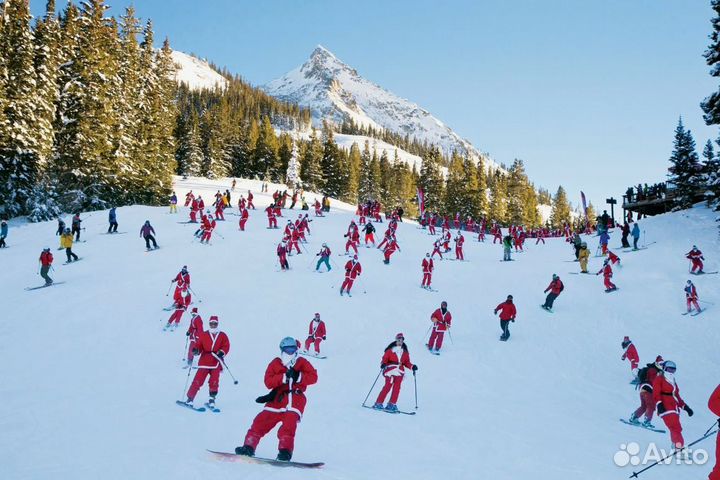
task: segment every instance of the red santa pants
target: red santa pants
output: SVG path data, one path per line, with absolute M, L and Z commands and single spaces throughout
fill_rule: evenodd
M 267 228 L 277 228 L 277 221 L 275 217 L 268 217 L 268 221 L 269 227 Z
M 291 241 L 290 250 L 291 252 L 294 247 L 297 252 L 298 254 L 302 253 L 299 247 L 298 241 L 296 240 L 293 241 Z
M 456 252 L 455 250 L 456 255 L 456 259 L 460 260 L 464 260 L 464 256 L 463 252 L 462 247 L 456 247 Z
M 540 237 L 538 237 L 536 241 L 536 246 L 540 242 L 542 241 L 543 244 L 545 244 L 545 242 L 544 238 Z
M 387 238 L 384 238 L 382 242 L 377 246 L 378 249 L 382 249 L 388 242 Z
M 484 242 L 485 237 L 484 233 L 480 232 L 478 236 L 478 241 Z
M 437 330 L 433 328 L 429 339 L 428 346 L 429 349 L 437 349 L 439 350 L 442 346 L 443 341 L 444 337 L 444 331 Z
M 640 391 L 640 398 L 641 404 L 639 408 L 634 412 L 634 417 L 639 418 L 644 415 L 648 421 L 652 420 L 655 409 L 655 405 L 653 401 L 653 397 L 652 393 L 644 390 Z
M 310 345 L 314 344 L 314 348 L 315 352 L 319 354 L 320 352 L 320 344 L 322 340 L 321 336 L 316 338 L 312 337 L 308 337 L 305 342 L 305 350 L 309 350 L 310 346 Z
M 366 245 L 369 243 L 375 243 L 375 241 L 373 233 L 367 233 L 364 240 Z
M 358 252 L 357 247 L 353 241 L 349 240 L 346 243 L 346 253 L 350 252 L 349 251 L 349 248 L 352 248 L 357 255 Z
M 695 274 L 696 270 L 702 271 L 703 267 L 703 262 L 699 259 L 691 259 L 692 263 L 692 267 L 691 272 Z
M 223 210 L 222 208 L 218 208 L 215 212 L 216 218 L 221 220 L 225 220 Z
M 250 208 L 255 209 L 255 207 L 252 200 L 250 199 L 248 199 L 247 204 L 247 208 Z
M 341 293 L 344 289 L 345 290 L 349 292 L 353 285 L 354 281 L 354 279 L 347 277 L 346 277 L 341 287 Z
M 700 311 L 700 308 L 697 299 L 693 298 L 688 298 L 686 299 L 687 303 L 687 311 L 689 312 L 693 309 L 690 307 L 694 306 L 694 308 L 698 311 Z
M 299 416 L 294 412 L 271 412 L 262 410 L 255 418 L 245 437 L 244 444 L 252 447 L 256 448 L 261 438 L 264 436 L 280 422 L 282 423 L 277 433 L 279 441 L 278 449 L 288 449 L 291 453 L 294 449 L 294 439 L 298 423 L 300 420 Z
M 424 287 L 425 285 L 430 286 L 431 282 L 432 274 L 430 273 L 423 273 L 423 277 L 422 284 Z
M 204 230 L 200 240 L 201 244 L 203 242 L 209 242 L 211 238 L 212 232 L 212 230 L 206 230 L 205 232 Z
M 431 235 L 435 235 L 436 233 L 435 229 L 435 225 L 432 223 L 430 223 L 429 226 L 429 232 Z
M 604 285 L 606 289 L 612 289 L 616 288 L 615 284 L 612 283 L 609 276 L 604 276 Z
M 601 244 L 601 247 L 602 255 L 607 255 L 608 248 L 607 244 Z
M 684 447 L 684 439 L 682 435 L 682 427 L 680 422 L 679 413 L 670 413 L 661 417 L 670 432 L 671 440 L 674 446 L 679 447 Z
M 191 210 L 190 213 L 190 220 L 191 222 L 195 222 L 197 221 L 196 216 L 197 215 L 195 210 Z
M 502 239 L 499 235 L 495 235 L 493 239 L 493 244 L 495 244 L 498 239 L 502 244 Z
M 239 227 L 241 231 L 244 231 L 247 220 L 246 218 L 239 220 Z
M 437 252 L 438 256 L 442 259 L 443 258 L 442 254 L 439 249 L 438 247 L 435 247 L 431 255 L 431 258 L 435 258 L 434 257 Z
M 184 309 L 176 309 L 173 313 L 168 320 L 168 325 L 173 323 L 179 324 L 181 318 L 184 311 Z
M 205 378 L 209 375 L 209 392 L 211 396 L 216 395 L 219 389 L 219 381 L 221 369 L 217 368 L 212 369 L 206 368 L 198 368 L 195 376 L 187 393 L 187 397 L 192 400 L 205 382 Z
M 392 389 L 389 403 L 396 404 L 399 397 L 403 376 L 390 376 L 385 376 L 385 384 L 381 390 L 376 400 L 376 403 L 383 403 L 387 395 L 390 391 Z
M 394 250 L 386 250 L 384 253 L 384 257 L 386 262 L 389 262 L 391 256 L 394 252 Z
M 189 342 L 189 346 L 187 355 L 187 359 L 189 363 L 192 363 L 194 356 L 193 351 L 196 347 L 196 342 L 194 339 Z

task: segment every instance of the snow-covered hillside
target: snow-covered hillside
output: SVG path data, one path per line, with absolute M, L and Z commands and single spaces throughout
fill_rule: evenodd
M 179 51 L 173 51 L 171 54 L 173 60 L 177 67 L 175 78 L 178 83 L 184 83 L 188 85 L 190 89 L 196 90 L 203 89 L 211 89 L 218 87 L 225 88 L 227 84 L 227 80 L 217 72 L 205 61 Z
M 648 249 L 621 254 L 623 267 L 612 278 L 621 290 L 606 295 L 600 276 L 568 274 L 579 270 L 569 245 L 553 238 L 501 264 L 501 247 L 467 238 L 464 262 L 438 260 L 432 284 L 439 292 L 420 290 L 420 262 L 434 239 L 411 222 L 399 225 L 400 248 L 386 266 L 378 249 L 359 249 L 364 272 L 349 298 L 340 296 L 345 230 L 353 217 L 351 206 L 335 209 L 326 218 L 313 219 L 307 251 L 290 258 L 291 271 L 279 273 L 274 252 L 282 230 L 267 230 L 263 208 L 270 198 L 259 194 L 259 182 L 240 181 L 232 202 L 251 187 L 259 210 L 252 211 L 246 232 L 239 232 L 235 215 L 219 225 L 210 247 L 191 241 L 195 226 L 185 224 L 187 208 L 174 215 L 163 208 L 134 206 L 117 209 L 121 235 L 104 235 L 107 212 L 95 212 L 84 221 L 83 241 L 74 247 L 82 261 L 63 266 L 64 252 L 56 251 L 55 223 L 26 224 L 12 220 L 7 249 L 0 251 L 5 328 L 1 329 L 0 395 L 5 413 L 0 418 L 0 462 L 3 479 L 197 479 L 201 478 L 365 480 L 390 476 L 400 479 L 475 478 L 558 480 L 628 478 L 633 467 L 617 468 L 612 459 L 621 444 L 657 442 L 660 448 L 669 448 L 668 436 L 620 424 L 639 403 L 619 344 L 625 334 L 633 339 L 644 363 L 659 354 L 678 363 L 677 380 L 696 416 L 682 418 L 686 441 L 699 437 L 714 420 L 705 405 L 717 382 L 720 290 L 717 275 L 693 276 L 702 300 L 715 303 L 701 316 L 681 316 L 688 266 L 683 254 L 695 243 L 704 251 L 708 271 L 718 270 L 720 249 L 712 213 L 702 207 L 641 221 Z M 319 382 L 307 390 L 308 405 L 298 429 L 294 460 L 326 462 L 325 468 L 310 473 L 300 470 L 217 462 L 204 449 L 234 450 L 260 408 L 253 399 L 267 392 L 263 384 L 264 367 L 278 354 L 278 343 L 286 334 L 304 339 L 313 312 L 320 312 L 329 329 L 322 347 L 326 360 L 309 359 L 319 371 Z M 221 414 L 196 413 L 173 404 L 183 396 L 187 370 L 181 369 L 188 315 L 177 332 L 163 332 L 170 280 L 184 264 L 190 269 L 195 301 L 205 321 L 214 313 L 233 344 L 226 359 L 239 385 L 223 373 L 218 401 Z M 413 362 L 418 364 L 416 416 L 393 416 L 360 407 L 377 374 L 382 352 L 397 332 L 404 332 Z M 452 339 L 446 337 L 441 357 L 430 355 L 424 347 L 430 314 L 445 299 L 453 316 Z M 519 311 L 509 342 L 498 342 L 500 330 L 492 309 L 512 293 Z M 53 248 L 57 286 L 28 292 L 22 288 L 43 283 L 36 273 L 38 255 L 45 244 Z M 658 480 L 705 478 L 710 466 L 658 466 L 646 477 Z M 229 188 L 229 182 L 190 178 L 175 185 L 181 199 L 189 188 L 209 200 L 217 189 Z M 552 315 L 538 308 L 553 272 L 566 284 Z M 315 254 L 323 241 L 333 249 L 333 271 L 314 273 Z M 147 253 L 138 230 L 147 218 L 155 228 L 161 249 Z M 405 379 L 398 406 L 414 411 L 413 378 Z M 274 458 L 278 441 L 273 431 L 261 443 L 256 454 Z M 591 271 L 598 271 L 601 259 L 591 258 Z M 199 404 L 207 399 L 206 385 L 196 399 Z M 710 439 L 703 444 L 715 461 Z M 594 253 L 598 239 L 589 238 Z M 620 245 L 616 233 L 610 246 Z M 289 219 L 300 212 L 285 211 Z
M 263 87 L 270 94 L 282 100 L 292 102 L 311 109 L 315 120 L 319 123 L 326 117 L 338 122 L 345 118 L 351 118 L 358 124 L 386 129 L 437 145 L 447 154 L 456 151 L 467 154 L 474 158 L 482 156 L 489 165 L 492 161 L 430 113 L 416 104 L 400 97 L 361 77 L 356 70 L 339 60 L 330 51 L 319 45 L 303 65 L 289 72 L 281 78 L 274 80 Z

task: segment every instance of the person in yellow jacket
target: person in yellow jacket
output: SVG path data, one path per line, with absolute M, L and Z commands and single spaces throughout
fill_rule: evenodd
M 587 247 L 587 243 L 582 241 L 578 255 L 579 262 L 581 267 L 581 273 L 589 273 L 587 267 L 588 269 L 588 261 L 590 253 Z
M 67 264 L 74 260 L 76 261 L 80 258 L 76 254 L 72 252 L 73 239 L 73 235 L 70 229 L 66 228 L 60 239 L 62 249 L 65 248 L 67 257 Z

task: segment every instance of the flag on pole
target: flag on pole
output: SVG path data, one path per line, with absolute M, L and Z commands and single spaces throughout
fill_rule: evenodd
M 586 198 L 584 192 L 581 191 L 581 196 L 583 208 L 583 210 L 586 221 L 588 221 L 587 208 Z
M 419 208 L 420 216 L 423 216 L 425 212 L 425 204 L 424 193 L 422 189 L 418 187 L 417 192 L 418 204 Z

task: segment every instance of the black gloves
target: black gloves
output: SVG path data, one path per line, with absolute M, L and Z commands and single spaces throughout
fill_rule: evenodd
M 657 406 L 657 411 L 658 415 L 661 415 L 666 412 L 666 409 L 662 403 L 658 403 Z
M 413 365 L 412 367 L 412 371 L 415 372 L 418 370 L 418 366 L 417 365 Z
M 218 351 L 216 355 L 221 359 L 223 359 L 225 354 L 226 353 L 221 350 L 219 351 Z
M 273 390 L 268 393 L 264 395 L 260 396 L 255 399 L 256 403 L 265 403 L 272 402 L 275 398 L 276 394 L 276 390 Z
M 380 366 L 381 369 L 385 369 L 386 366 L 383 362 Z
M 687 413 L 689 417 L 692 417 L 694 413 L 692 409 L 687 405 L 686 404 L 683 408 Z
M 198 355 L 200 353 L 199 349 L 195 348 L 192 351 L 192 352 L 194 355 Z
M 300 372 L 295 370 L 294 368 L 290 367 L 288 369 L 285 374 L 286 378 L 288 381 L 291 379 L 296 382 L 299 377 L 300 373 Z
M 187 335 L 189 338 L 190 334 L 190 331 L 187 331 L 186 333 L 186 337 Z
M 324 336 L 321 338 L 325 341 L 326 340 L 326 336 Z
M 515 321 L 514 317 L 512 320 L 511 318 L 511 322 L 514 323 Z

